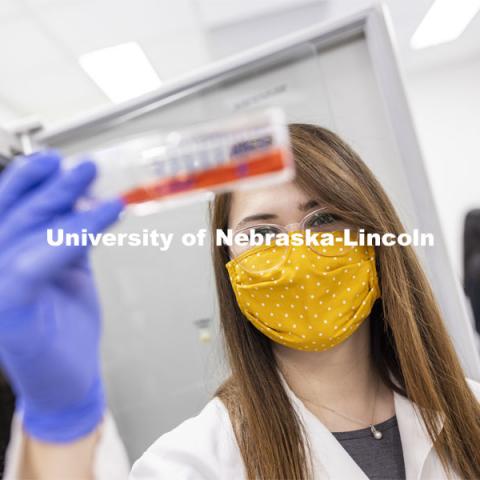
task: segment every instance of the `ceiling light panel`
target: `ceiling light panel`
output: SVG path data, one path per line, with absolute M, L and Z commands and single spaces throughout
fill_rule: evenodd
M 135 41 L 122 44 L 98 50 L 82 55 L 79 59 L 79 63 L 84 70 L 112 102 L 117 103 L 131 99 L 151 91 L 157 89 L 162 83 L 155 70 L 142 49 Z
M 413 48 L 418 49 L 453 41 L 461 35 L 480 9 L 480 0 L 435 0 L 412 37 L 411 42 Z

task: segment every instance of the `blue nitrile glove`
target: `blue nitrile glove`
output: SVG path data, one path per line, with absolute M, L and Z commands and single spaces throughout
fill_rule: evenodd
M 79 233 L 84 229 L 96 234 L 113 223 L 118 217 L 123 205 L 120 200 L 105 202 L 88 211 L 75 211 L 74 204 L 85 192 L 96 175 L 94 163 L 86 162 L 67 172 L 60 170 L 60 157 L 55 152 L 43 152 L 24 158 L 18 158 L 0 177 L 0 363 L 11 382 L 17 396 L 17 408 L 23 415 L 24 427 L 29 434 L 41 440 L 55 442 L 71 441 L 91 432 L 102 419 L 105 403 L 99 363 L 100 313 L 93 278 L 88 264 L 87 247 L 51 246 L 47 244 L 47 228 L 61 228 L 66 232 Z

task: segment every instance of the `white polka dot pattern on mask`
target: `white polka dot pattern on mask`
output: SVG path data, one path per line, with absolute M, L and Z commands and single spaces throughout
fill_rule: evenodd
M 264 334 L 276 342 L 292 348 L 309 351 L 319 351 L 334 347 L 352 335 L 370 313 L 374 303 L 380 296 L 375 260 L 374 247 L 365 247 L 340 251 L 338 247 L 323 247 L 327 253 L 320 255 L 318 251 L 303 244 L 289 250 L 284 247 L 260 247 L 249 250 L 226 265 L 239 307 L 247 319 Z M 252 271 L 252 262 L 257 270 Z M 322 344 L 316 340 L 322 337 Z

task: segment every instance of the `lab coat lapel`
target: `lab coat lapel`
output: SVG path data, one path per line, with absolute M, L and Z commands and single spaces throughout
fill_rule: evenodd
M 344 480 L 348 479 L 363 480 L 368 480 L 368 478 L 362 470 L 346 451 L 338 441 L 316 416 L 307 409 L 298 397 L 292 392 L 282 375 L 281 377 L 284 387 L 291 401 L 293 406 L 304 426 L 306 435 L 310 446 L 312 456 L 314 475 L 315 480 L 319 479 Z
M 368 480 L 368 477 L 328 429 L 324 426 L 322 422 L 307 409 L 302 404 L 301 413 L 306 431 L 310 444 L 315 475 L 315 480 L 319 479 L 344 480 L 348 479 L 363 480 Z
M 418 410 L 412 402 L 398 393 L 394 392 L 394 398 L 395 408 L 402 446 L 404 459 L 406 478 L 408 480 L 417 480 L 422 478 L 422 470 L 429 454 L 433 448 L 433 444 L 428 434 L 424 423 Z M 443 422 L 439 416 L 438 432 L 442 428 Z
M 310 412 L 293 392 L 281 374 L 280 375 L 283 385 L 298 415 L 303 423 L 310 446 L 314 464 L 315 480 L 326 478 L 336 480 L 354 479 L 359 480 L 368 480 L 366 475 L 332 434 L 314 414 Z M 438 458 L 434 452 L 428 467 L 425 471 L 426 462 L 433 448 L 433 444 L 427 431 L 417 406 L 408 399 L 394 391 L 394 402 L 397 421 L 401 439 L 405 468 L 406 480 L 436 479 L 447 478 Z M 437 434 L 441 431 L 443 424 L 443 418 L 439 414 L 437 426 Z

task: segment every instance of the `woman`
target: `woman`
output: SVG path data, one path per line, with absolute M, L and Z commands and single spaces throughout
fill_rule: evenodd
M 135 480 L 157 478 L 194 479 L 229 478 L 298 479 L 323 478 L 401 478 L 442 479 L 450 475 L 469 479 L 480 478 L 480 427 L 479 384 L 466 381 L 426 279 L 412 249 L 398 246 L 341 250 L 344 247 L 280 247 L 276 244 L 251 248 L 234 246 L 215 247 L 213 251 L 222 327 L 231 374 L 200 414 L 159 438 L 135 464 L 130 477 Z M 297 170 L 296 182 L 280 186 L 217 196 L 213 206 L 212 230 L 232 228 L 235 232 L 286 233 L 307 229 L 334 232 L 335 238 L 345 227 L 371 232 L 400 234 L 403 228 L 383 190 L 359 157 L 333 133 L 311 125 L 295 124 L 290 129 Z M 96 429 L 68 445 L 78 458 L 89 459 L 97 447 L 97 458 L 109 459 L 90 439 L 107 434 Z M 31 454 L 24 462 L 45 473 L 49 465 Z M 52 447 L 50 458 L 62 459 L 61 448 Z M 78 472 L 88 472 L 86 459 Z

